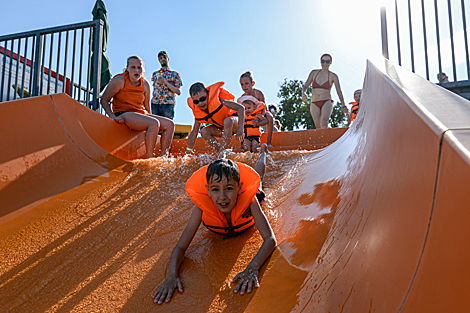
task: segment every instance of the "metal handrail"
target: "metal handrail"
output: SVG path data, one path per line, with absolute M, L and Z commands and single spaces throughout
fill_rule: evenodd
M 14 99 L 25 96 L 27 91 L 30 97 L 60 92 L 65 92 L 80 102 L 90 103 L 90 97 L 94 109 L 98 108 L 98 103 L 101 80 L 102 43 L 104 22 L 99 20 L 84 22 L 18 33 L 0 36 L 0 47 L 4 48 L 0 56 L 4 58 L 0 64 L 2 68 L 0 75 L 0 102 Z M 76 52 L 77 38 L 80 38 L 80 49 L 78 55 Z M 70 63 L 69 45 L 73 46 Z M 92 54 L 93 56 L 93 74 L 91 70 Z M 89 86 L 91 77 L 93 77 L 93 86 Z M 96 42 L 92 51 L 92 39 Z M 29 80 L 26 70 L 29 66 Z M 54 54 L 57 56 L 54 67 Z M 61 39 L 65 33 L 65 42 Z M 51 84 L 55 78 L 55 87 Z M 15 88 L 12 96 L 11 87 Z M 90 35 L 85 42 L 86 34 Z M 59 37 L 56 42 L 53 37 Z M 61 80 L 62 88 L 58 86 Z M 60 68 L 61 61 L 64 66 Z M 18 79 L 21 73 L 21 80 Z
M 449 30 L 451 50 L 451 58 L 453 82 L 457 82 L 457 73 L 455 51 L 455 47 L 454 28 L 455 22 L 452 16 L 451 0 L 447 0 L 447 9 L 448 15 L 447 19 Z M 416 58 L 415 54 L 413 38 L 416 34 L 413 30 L 413 25 L 411 9 L 411 0 L 402 0 L 407 2 L 408 25 L 409 37 L 409 48 L 411 59 L 411 70 L 415 73 L 415 60 L 421 61 L 421 58 Z M 461 0 L 460 3 L 464 36 L 464 43 L 466 59 L 466 67 L 467 77 L 460 80 L 466 82 L 470 85 L 470 71 L 469 48 L 467 37 L 467 24 L 465 10 L 465 0 Z M 426 79 L 430 79 L 429 69 L 428 44 L 427 40 L 429 31 L 426 27 L 425 10 L 425 1 L 421 0 L 421 19 L 423 31 L 424 49 L 424 58 L 426 74 Z M 439 25 L 439 17 L 437 0 L 433 0 L 434 8 L 435 32 L 437 47 L 437 63 L 438 73 L 442 73 L 441 37 Z M 382 37 L 382 49 L 384 57 L 389 58 L 389 46 L 387 30 L 386 8 L 382 6 L 381 11 Z M 402 54 L 403 50 L 401 46 L 400 35 L 398 0 L 394 0 L 395 17 L 396 33 L 398 64 L 402 66 Z M 443 83 L 442 77 L 439 77 L 439 84 Z

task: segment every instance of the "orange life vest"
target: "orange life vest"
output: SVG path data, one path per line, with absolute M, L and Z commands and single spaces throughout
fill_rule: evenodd
M 258 116 L 256 115 L 260 113 L 266 108 L 266 105 L 262 102 L 260 102 L 260 106 L 256 109 L 249 115 L 245 115 L 245 121 L 244 128 L 245 136 L 261 136 L 261 132 L 259 126 L 254 126 L 253 123 L 254 119 Z
M 210 230 L 221 235 L 239 232 L 251 227 L 256 223 L 250 213 L 249 216 L 244 216 L 251 203 L 254 199 L 261 183 L 260 177 L 256 171 L 249 166 L 235 161 L 239 169 L 240 173 L 240 182 L 243 182 L 241 193 L 238 195 L 236 204 L 231 212 L 231 224 L 230 226 L 225 216 L 214 204 L 205 185 L 207 184 L 206 174 L 208 165 L 201 168 L 192 175 L 188 180 L 186 184 L 185 191 L 193 202 L 203 211 L 202 218 L 203 224 Z
M 194 115 L 197 122 L 202 123 L 206 123 L 214 125 L 220 128 L 224 128 L 224 121 L 226 117 L 233 115 L 236 111 L 229 108 L 224 105 L 219 101 L 219 97 L 230 101 L 234 101 L 236 97 L 227 90 L 223 88 L 224 82 L 219 82 L 207 87 L 209 91 L 208 108 L 208 112 L 204 111 L 194 104 L 192 98 L 188 97 L 187 101 L 188 105 L 192 110 Z
M 354 121 L 358 113 L 359 109 L 359 103 L 355 102 L 350 102 L 352 103 L 348 103 L 352 105 L 351 110 L 351 122 Z

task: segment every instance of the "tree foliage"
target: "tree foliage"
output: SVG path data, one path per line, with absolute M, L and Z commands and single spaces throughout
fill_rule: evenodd
M 307 102 L 302 102 L 302 92 L 303 82 L 300 80 L 289 80 L 285 79 L 283 83 L 281 84 L 280 89 L 277 95 L 280 100 L 279 107 L 280 111 L 277 117 L 280 121 L 284 129 L 291 131 L 295 129 L 314 129 L 316 128 L 310 112 L 310 101 L 312 93 L 311 87 L 308 88 L 307 93 Z M 343 127 L 347 124 L 347 119 L 344 115 L 339 101 L 334 107 L 329 122 L 329 127 Z
M 338 102 L 333 106 L 333 111 L 330 117 L 329 122 L 329 127 L 333 128 L 342 127 L 346 127 L 347 123 L 347 117 L 345 116 L 340 102 Z

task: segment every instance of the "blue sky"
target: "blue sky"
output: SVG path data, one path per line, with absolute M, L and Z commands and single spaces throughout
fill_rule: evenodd
M 181 74 L 183 82 L 182 95 L 177 98 L 175 121 L 180 124 L 194 124 L 193 116 L 186 102 L 190 85 L 199 80 L 207 85 L 224 80 L 227 88 L 238 97 L 243 93 L 239 83 L 240 74 L 248 70 L 252 70 L 258 88 L 264 92 L 268 103 L 278 103 L 277 92 L 284 79 L 306 79 L 311 70 L 320 66 L 319 61 L 320 55 L 326 52 L 333 54 L 333 63 L 330 69 L 339 75 L 344 97 L 347 102 L 353 101 L 352 92 L 362 87 L 367 59 L 378 59 L 381 54 L 380 21 L 380 5 L 384 4 L 391 10 L 394 1 L 381 0 L 316 0 L 196 1 L 138 1 L 104 0 L 108 10 L 109 35 L 107 55 L 111 62 L 111 71 L 113 75 L 123 71 L 127 56 L 138 55 L 145 61 L 147 78 L 160 67 L 156 55 L 161 50 L 166 50 L 170 58 L 170 66 Z M 1 35 L 91 20 L 91 13 L 95 0 L 58 1 L 48 0 L 35 1 L 27 0 L 19 0 L 2 4 L 2 12 L 10 12 L 2 16 Z M 462 30 L 461 23 L 453 27 L 456 33 Z M 441 34 L 443 42 L 449 37 L 447 32 Z M 431 80 L 435 79 L 435 70 L 431 69 Z M 417 72 L 423 76 L 422 68 L 419 64 Z M 446 0 L 438 0 L 439 4 L 445 6 Z M 338 100 L 336 92 L 332 91 L 333 99 Z M 445 72 L 450 72 L 450 64 L 444 68 Z M 460 5 L 460 1 L 452 0 L 453 5 Z M 391 59 L 397 56 L 391 48 Z M 403 30 L 402 41 L 408 38 Z M 441 10 L 440 14 L 445 16 L 447 10 Z M 389 20 L 395 12 L 389 11 Z M 434 21 L 428 21 L 431 27 Z M 458 58 L 465 54 L 459 53 Z

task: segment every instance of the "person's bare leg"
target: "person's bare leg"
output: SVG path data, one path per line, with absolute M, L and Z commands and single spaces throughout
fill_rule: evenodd
M 222 149 L 226 150 L 229 146 L 234 132 L 236 132 L 238 128 L 238 117 L 232 117 L 234 116 L 225 118 L 224 123 L 224 128 L 222 133 L 222 137 L 221 141 Z
M 243 150 L 245 152 L 250 151 L 250 148 L 251 144 L 249 140 L 245 138 L 242 144 Z
M 268 148 L 266 144 L 262 144 L 260 150 L 260 156 L 258 161 L 255 167 L 255 171 L 260 175 L 262 181 L 264 176 L 266 168 L 266 157 Z
M 220 137 L 222 132 L 221 131 L 221 130 L 216 127 L 212 125 L 211 125 L 204 127 L 201 131 L 201 135 L 212 148 L 219 152 L 222 148 L 222 147 L 221 143 L 214 137 Z
M 158 136 L 160 125 L 159 120 L 147 115 L 137 113 L 129 112 L 121 115 L 123 117 L 125 125 L 134 130 L 139 131 L 146 131 L 145 137 L 146 155 L 147 158 L 150 158 L 154 156 L 153 154 L 155 149 L 156 143 Z
M 326 101 L 321 110 L 321 128 L 326 129 L 328 128 L 329 120 L 331 115 L 333 111 L 333 102 L 331 101 Z
M 153 117 L 159 120 L 160 124 L 160 130 L 162 130 L 161 139 L 161 147 L 160 156 L 167 156 L 173 139 L 175 128 L 175 123 L 170 119 L 160 116 L 150 115 Z
M 270 111 L 266 111 L 266 117 L 268 121 L 267 128 L 267 146 L 269 147 L 273 147 L 272 144 L 273 131 L 274 127 L 273 128 L 274 122 L 274 118 L 271 112 Z
M 258 141 L 254 140 L 251 143 L 251 151 L 254 153 L 258 153 L 258 150 L 259 146 Z
M 321 123 L 321 109 L 312 102 L 310 105 L 310 111 L 315 125 L 316 129 L 320 129 L 322 128 Z

